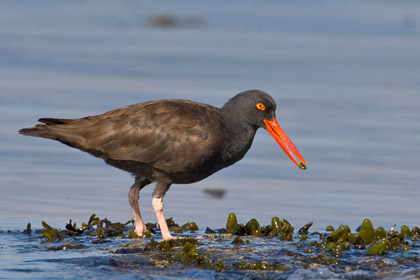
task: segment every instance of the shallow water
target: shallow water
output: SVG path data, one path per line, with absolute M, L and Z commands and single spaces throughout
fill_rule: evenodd
M 73 236 L 74 232 L 60 233 L 62 237 L 51 241 L 47 240 L 41 232 L 28 234 L 21 231 L 0 232 L 0 247 L 5 253 L 0 258 L 3 267 L 1 271 L 2 278 L 34 279 L 63 279 L 116 277 L 120 279 L 273 279 L 418 279 L 420 272 L 419 266 L 420 258 L 419 242 L 406 237 L 404 242 L 410 247 L 406 251 L 402 246 L 379 255 L 368 254 L 368 247 L 356 248 L 353 244 L 350 249 L 340 250 L 339 255 L 326 248 L 327 244 L 320 240 L 320 236 L 310 230 L 306 240 L 301 239 L 301 235 L 296 232 L 292 240 L 284 241 L 279 237 L 238 236 L 242 243 L 235 243 L 234 236 L 219 233 L 207 234 L 202 229 L 194 232 L 173 233 L 179 244 L 170 246 L 156 243 L 160 238 L 159 232 L 154 236 L 141 239 L 132 239 L 127 232 L 133 230 L 132 226 L 127 226 L 123 232 L 124 237 L 98 237 L 93 228 L 89 228 L 84 233 Z M 101 227 L 102 234 L 113 227 Z
M 132 218 L 126 195 L 133 178 L 94 158 L 56 142 L 17 135 L 19 128 L 32 126 L 40 116 L 69 118 L 97 114 L 125 105 L 159 98 L 185 98 L 220 106 L 230 97 L 243 90 L 256 88 L 269 92 L 278 103 L 277 119 L 308 162 L 308 171 L 298 170 L 265 131 L 258 132 L 251 150 L 242 161 L 196 184 L 173 186 L 165 198 L 165 214 L 182 223 L 193 220 L 201 226 L 221 227 L 220 221 L 231 211 L 246 219 L 254 217 L 266 224 L 275 214 L 299 226 L 313 220 L 315 229 L 323 229 L 329 224 L 347 224 L 354 228 L 365 218 L 371 218 L 375 226 L 390 228 L 393 224 L 419 226 L 420 174 L 419 170 L 420 114 L 420 3 L 413 1 L 384 3 L 380 1 L 339 3 L 331 1 L 276 2 L 208 3 L 178 2 L 142 3 L 134 1 L 115 2 L 111 1 L 59 3 L 52 4 L 48 1 L 3 1 L 0 12 L 0 230 L 22 230 L 29 221 L 35 226 L 45 219 L 58 228 L 69 218 L 79 223 L 93 212 L 113 220 L 127 220 Z M 146 221 L 156 221 L 151 206 L 152 186 L 141 192 L 142 214 Z M 165 28 L 151 26 L 147 19 L 158 14 L 174 15 L 177 25 Z M 221 188 L 227 191 L 223 199 L 213 198 L 202 192 L 207 188 Z M 189 25 L 192 17 L 198 24 Z M 32 269 L 24 262 L 23 269 Z

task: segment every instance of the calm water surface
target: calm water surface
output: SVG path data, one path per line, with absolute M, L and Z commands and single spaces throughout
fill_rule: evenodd
M 365 218 L 371 218 L 375 226 L 390 227 L 394 224 L 419 225 L 420 170 L 420 78 L 420 3 L 416 1 L 397 2 L 363 1 L 340 3 L 333 1 L 282 1 L 227 3 L 223 2 L 201 3 L 186 1 L 176 2 L 144 3 L 133 1 L 72 1 L 52 4 L 48 1 L 3 1 L 0 13 L 0 230 L 24 228 L 28 221 L 38 228 L 42 219 L 60 228 L 70 218 L 77 222 L 85 221 L 91 213 L 117 221 L 132 219 L 127 194 L 133 181 L 130 175 L 106 165 L 100 160 L 56 142 L 17 135 L 19 128 L 33 126 L 40 117 L 74 118 L 101 113 L 128 104 L 163 98 L 183 98 L 220 106 L 229 98 L 240 91 L 257 88 L 269 92 L 278 103 L 277 119 L 308 162 L 308 171 L 299 170 L 286 156 L 265 130 L 258 131 L 252 148 L 243 160 L 201 182 L 189 185 L 173 185 L 165 197 L 165 214 L 182 223 L 193 220 L 200 226 L 223 227 L 228 213 L 235 212 L 242 223 L 254 217 L 266 225 L 274 215 L 285 218 L 297 226 L 313 220 L 314 228 L 323 229 L 329 224 L 347 224 L 355 228 Z M 142 215 L 146 221 L 155 222 L 151 204 L 152 186 L 141 192 Z M 161 13 L 175 17 L 176 25 L 165 28 L 150 25 L 148 19 Z M 222 188 L 228 191 L 223 199 L 215 199 L 203 193 L 205 188 Z

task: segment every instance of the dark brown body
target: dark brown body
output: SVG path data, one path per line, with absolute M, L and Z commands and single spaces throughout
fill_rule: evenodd
M 168 180 L 173 183 L 192 183 L 203 179 L 217 171 L 234 163 L 242 158 L 251 145 L 253 137 L 255 133 L 251 133 L 245 140 L 247 149 L 236 150 L 231 151 L 229 143 L 236 137 L 225 127 L 219 108 L 208 105 L 185 100 L 159 100 L 127 106 L 99 115 L 76 119 L 40 119 L 45 125 L 38 125 L 34 128 L 20 130 L 24 134 L 53 139 L 91 154 L 96 157 L 104 159 L 106 163 L 140 177 L 144 177 L 152 181 Z

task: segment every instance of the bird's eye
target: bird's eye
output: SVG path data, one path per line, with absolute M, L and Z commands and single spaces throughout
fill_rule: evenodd
M 266 109 L 265 105 L 262 103 L 257 103 L 256 106 L 257 109 L 263 111 Z

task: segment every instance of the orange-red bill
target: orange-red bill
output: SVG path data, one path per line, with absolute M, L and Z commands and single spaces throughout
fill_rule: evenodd
M 266 125 L 266 129 L 272 136 L 284 151 L 297 166 L 301 169 L 306 170 L 306 163 L 302 156 L 289 138 L 284 131 L 283 131 L 275 118 L 274 117 L 271 121 L 267 120 L 263 120 Z M 295 158 L 297 157 L 301 162 L 297 162 L 299 161 Z

